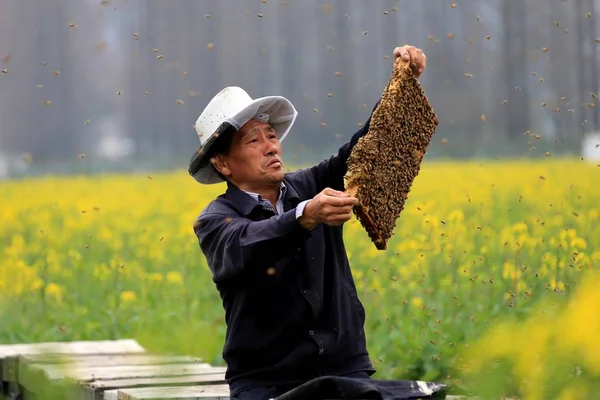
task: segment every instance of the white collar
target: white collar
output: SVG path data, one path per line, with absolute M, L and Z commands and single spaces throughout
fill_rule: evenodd
M 287 190 L 287 188 L 283 181 L 282 181 L 280 186 L 279 193 L 278 201 L 283 199 L 284 196 Z M 252 192 L 247 191 L 242 189 L 242 191 L 243 191 L 252 197 L 259 202 L 265 200 L 259 194 Z

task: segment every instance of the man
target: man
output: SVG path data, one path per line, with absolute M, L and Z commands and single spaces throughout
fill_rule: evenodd
M 297 111 L 286 98 L 271 96 L 253 100 L 240 88 L 228 87 L 215 96 L 197 120 L 196 129 L 202 144 L 190 162 L 189 172 L 199 183 L 210 184 L 227 181 L 227 190 L 202 210 L 193 227 L 222 299 L 227 327 L 223 356 L 227 364 L 226 378 L 230 387 L 232 399 L 266 399 L 276 397 L 313 378 L 326 375 L 368 378 L 375 372 L 367 351 L 364 329 L 365 311 L 358 297 L 343 242 L 342 224 L 352 218 L 352 209 L 358 200 L 344 193 L 343 178 L 347 168 L 346 161 L 354 145 L 368 130 L 370 118 L 335 155 L 310 168 L 285 173 L 280 146 L 296 119 Z M 421 50 L 411 46 L 394 48 L 394 64 L 400 59 L 409 60 L 417 78 L 425 70 L 426 58 Z

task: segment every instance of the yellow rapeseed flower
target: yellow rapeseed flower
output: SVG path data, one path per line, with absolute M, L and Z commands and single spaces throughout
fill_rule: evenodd
M 355 217 L 343 226 L 345 245 L 356 284 L 368 314 L 365 330 L 375 357 L 387 360 L 380 367 L 382 377 L 413 374 L 410 366 L 423 365 L 425 376 L 445 376 L 459 349 L 468 348 L 481 334 L 488 339 L 483 349 L 492 357 L 508 353 L 516 365 L 526 365 L 518 356 L 541 359 L 547 355 L 539 348 L 519 350 L 549 329 L 553 340 L 565 342 L 563 355 L 581 348 L 590 353 L 576 356 L 586 372 L 594 370 L 599 352 L 590 332 L 577 335 L 557 305 L 576 291 L 587 278 L 584 272 L 600 269 L 600 177 L 597 167 L 576 159 L 553 159 L 512 161 L 425 162 L 416 178 L 387 250 L 377 250 Z M 9 338 L 22 328 L 19 321 L 36 320 L 26 331 L 30 340 L 46 337 L 59 320 L 83 319 L 76 333 L 87 338 L 98 334 L 98 327 L 107 325 L 97 311 L 116 303 L 146 306 L 154 321 L 173 321 L 166 316 L 200 312 L 205 318 L 207 332 L 225 332 L 223 319 L 217 315 L 223 307 L 193 230 L 193 222 L 208 202 L 225 190 L 225 184 L 200 186 L 184 170 L 158 174 L 116 174 L 58 177 L 49 176 L 0 183 L 0 308 L 9 312 L 7 318 L 3 315 L 0 337 Z M 116 331 L 135 332 L 140 322 L 125 312 L 113 314 Z M 537 314 L 553 315 L 554 324 L 536 320 L 541 326 L 501 324 L 505 317 L 519 317 L 525 321 Z M 568 310 L 579 323 L 592 320 L 592 298 Z M 44 292 L 48 301 L 62 295 L 60 310 L 40 316 Z M 217 337 L 206 345 L 207 359 L 220 354 Z M 411 350 L 379 344 L 402 336 Z M 533 381 L 542 380 L 535 365 L 528 375 Z M 498 327 L 500 334 L 484 335 L 486 331 Z M 401 305 L 404 298 L 409 306 L 408 313 Z M 557 397 L 565 387 L 555 389 Z M 548 364 L 559 362 L 550 357 Z
M 135 301 L 137 298 L 136 294 L 134 291 L 130 290 L 125 290 L 127 291 L 122 291 L 120 295 L 120 298 L 123 303 L 126 303 Z
M 169 271 L 166 276 L 167 281 L 171 283 L 179 285 L 183 285 L 183 278 L 180 272 L 176 271 Z
M 519 278 L 521 274 L 521 270 L 514 265 L 514 264 L 509 262 L 505 262 L 503 265 L 503 270 L 502 275 L 504 279 L 510 280 L 514 280 Z
M 560 281 L 557 281 L 555 277 L 551 277 L 549 284 L 550 288 L 553 290 L 564 291 L 565 287 L 565 286 L 564 282 Z
M 582 238 L 576 237 L 571 239 L 571 246 L 573 250 L 577 251 L 584 250 L 587 248 L 587 244 L 585 240 Z
M 423 305 L 423 302 L 421 298 L 419 297 L 413 297 L 411 300 L 411 304 L 415 307 L 419 308 L 420 307 Z
M 155 272 L 147 274 L 147 279 L 152 282 L 162 282 L 164 278 L 162 274 L 157 272 Z
M 46 296 L 58 301 L 62 300 L 63 292 L 63 288 L 55 283 L 48 283 L 45 288 L 45 292 Z

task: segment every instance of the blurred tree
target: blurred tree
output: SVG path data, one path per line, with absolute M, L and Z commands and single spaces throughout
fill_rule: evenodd
M 51 168 L 43 161 L 66 162 L 73 171 L 88 163 L 76 159 L 78 153 L 94 154 L 102 141 L 111 136 L 131 137 L 137 147 L 136 161 L 158 166 L 157 159 L 181 167 L 198 144 L 192 125 L 211 97 L 228 84 L 243 86 L 253 97 L 279 93 L 291 99 L 301 113 L 284 149 L 294 162 L 315 162 L 330 155 L 364 122 L 389 78 L 393 47 L 409 43 L 421 47 L 428 56 L 428 72 L 420 79 L 441 121 L 436 137 L 449 139 L 443 143 L 433 141 L 432 156 L 514 155 L 533 154 L 517 140 L 527 129 L 563 138 L 553 154 L 575 150 L 582 130 L 600 130 L 600 109 L 591 93 L 598 94 L 597 0 L 550 1 L 464 0 L 452 4 L 396 1 L 366 3 L 361 0 L 330 0 L 323 2 L 228 0 L 205 2 L 62 0 L 5 0 L 0 3 L 0 65 L 8 71 L 0 75 L 0 152 L 14 155 L 30 151 L 41 172 Z M 132 167 L 131 160 L 123 159 L 119 166 Z
M 574 59 L 576 55 L 569 44 L 568 37 L 564 30 L 565 22 L 565 4 L 557 1 L 551 4 L 550 20 L 548 23 L 550 34 L 549 40 L 543 49 L 549 54 L 550 66 L 550 84 L 552 88 L 553 102 L 552 106 L 564 108 L 566 112 L 551 114 L 556 130 L 557 137 L 561 140 L 573 134 L 573 122 L 574 116 L 569 117 L 569 110 L 574 110 L 576 116 L 579 112 L 576 99 L 571 98 L 571 88 L 570 83 L 571 69 L 569 63 L 565 62 L 561 62 L 558 60 Z
M 595 132 L 598 128 L 598 114 L 596 102 L 592 97 L 598 89 L 597 50 L 594 42 L 595 38 L 595 29 L 594 0 L 575 0 L 575 6 L 577 34 L 576 58 L 578 61 L 576 65 L 578 79 L 577 83 L 578 87 L 578 105 L 581 110 L 581 130 L 583 133 L 588 132 Z
M 589 25 L 589 34 L 587 38 L 591 48 L 590 51 L 590 60 L 591 74 L 590 78 L 592 90 L 596 97 L 591 100 L 596 106 L 592 109 L 593 116 L 590 120 L 593 121 L 593 128 L 596 132 L 600 131 L 600 104 L 598 101 L 598 96 L 600 96 L 600 77 L 599 60 L 600 52 L 598 49 L 600 39 L 600 35 L 597 28 L 599 6 L 600 2 L 593 0 L 588 0 L 588 6 L 587 8 L 591 14 Z
M 521 1 L 504 0 L 502 10 L 504 33 L 504 73 L 506 89 L 508 93 L 508 107 L 510 117 L 506 119 L 506 133 L 509 138 L 515 139 L 522 136 L 524 132 L 530 128 L 529 103 L 529 92 L 527 83 L 528 71 L 527 37 L 526 26 L 527 15 L 525 2 Z

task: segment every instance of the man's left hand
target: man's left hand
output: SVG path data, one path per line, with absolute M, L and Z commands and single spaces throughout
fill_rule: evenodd
M 396 47 L 393 52 L 394 60 L 394 69 L 400 60 L 406 61 L 410 60 L 411 64 L 411 68 L 416 78 L 419 78 L 422 73 L 426 67 L 426 57 L 422 50 L 413 46 L 405 45 L 401 47 Z

